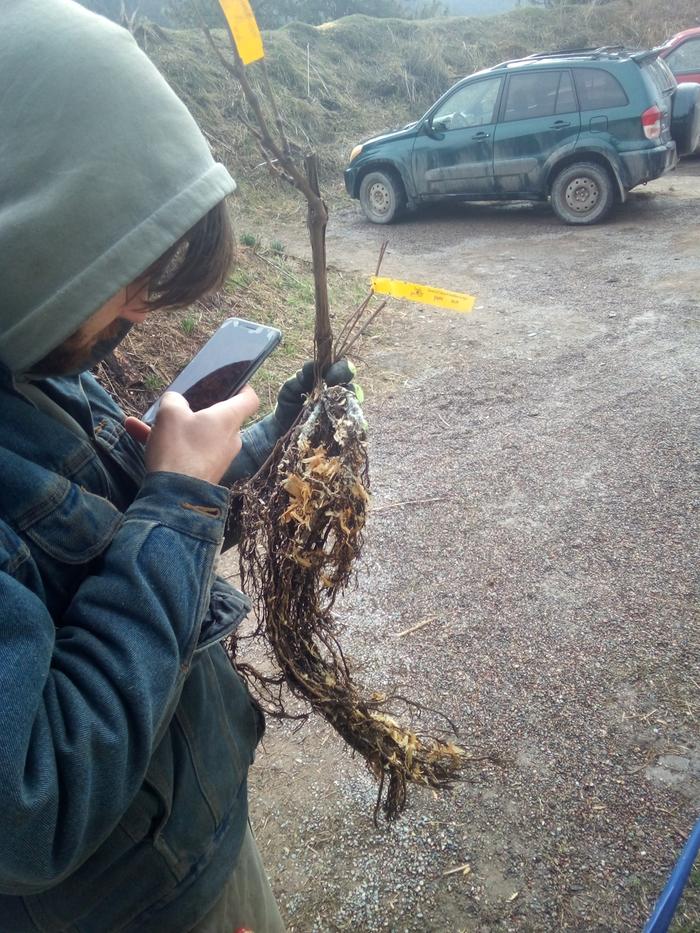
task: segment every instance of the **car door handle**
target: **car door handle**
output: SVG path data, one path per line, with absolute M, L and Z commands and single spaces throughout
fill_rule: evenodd
M 490 134 L 483 131 L 480 132 L 474 135 L 473 139 L 478 140 L 484 140 L 490 138 Z
M 564 121 L 562 120 L 558 120 L 553 123 L 550 128 L 555 129 L 559 129 L 569 127 L 572 125 L 571 122 Z

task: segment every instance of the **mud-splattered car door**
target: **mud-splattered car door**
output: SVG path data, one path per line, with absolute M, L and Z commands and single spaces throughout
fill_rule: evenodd
M 467 198 L 490 197 L 494 192 L 493 157 L 493 142 L 497 109 L 503 82 L 503 76 L 488 76 L 460 84 L 426 119 L 415 140 L 412 156 L 413 177 L 418 197 L 423 200 L 453 195 Z
M 567 70 L 548 70 L 510 75 L 494 137 L 494 175 L 499 191 L 505 196 L 530 195 L 541 198 L 546 194 L 548 169 L 554 163 L 573 150 L 580 133 L 580 118 L 571 71 Z

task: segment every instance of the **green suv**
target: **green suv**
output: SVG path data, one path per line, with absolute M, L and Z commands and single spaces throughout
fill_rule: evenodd
M 677 164 L 678 154 L 673 135 L 674 105 L 679 89 L 672 74 L 657 52 L 631 52 L 619 47 L 538 54 L 525 59 L 505 62 L 460 80 L 435 103 L 421 119 L 395 132 L 373 138 L 353 149 L 344 177 L 349 196 L 359 199 L 367 219 L 376 223 L 390 223 L 405 209 L 440 200 L 551 200 L 554 211 L 567 224 L 592 224 L 605 218 L 616 200 L 625 202 L 628 190 L 660 176 Z M 683 128 L 687 136 L 689 123 L 700 136 L 700 105 L 683 100 Z

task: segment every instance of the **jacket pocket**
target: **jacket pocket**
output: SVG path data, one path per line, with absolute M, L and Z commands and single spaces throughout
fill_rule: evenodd
M 39 503 L 20 528 L 35 545 L 48 556 L 65 564 L 84 564 L 104 551 L 117 529 L 122 519 L 122 514 L 105 498 L 89 493 L 67 480 L 57 478 L 54 489 L 42 508 Z
M 8 526 L 0 519 L 0 571 L 11 576 L 41 597 L 43 593 L 43 586 L 32 559 L 29 549 L 23 540 Z
M 194 862 L 195 853 L 202 851 L 202 837 L 208 832 L 215 835 L 238 807 L 245 806 L 245 785 L 260 733 L 260 715 L 253 705 L 246 687 L 234 670 L 222 646 L 216 645 L 195 655 L 171 729 L 173 751 L 178 760 L 178 766 L 188 773 L 189 802 L 181 785 L 175 785 L 170 817 L 162 830 L 161 837 L 175 860 L 175 868 L 181 875 L 189 871 Z M 191 800 L 197 797 L 196 819 L 193 819 Z
M 60 618 L 86 576 L 91 572 L 95 562 L 108 547 L 122 520 L 122 514 L 106 499 L 88 492 L 63 477 L 53 476 L 53 482 L 38 490 L 34 502 L 14 525 L 29 549 L 45 589 L 44 599 L 54 619 Z
M 251 607 L 250 600 L 241 592 L 222 579 L 217 577 L 212 584 L 209 606 L 202 622 L 199 639 L 196 650 L 200 651 L 209 647 L 232 633 L 242 622 L 250 611 Z
M 153 835 L 163 814 L 163 804 L 159 794 L 147 779 L 123 818 L 107 839 L 91 857 L 67 879 L 48 891 L 23 898 L 25 907 L 40 933 L 102 933 L 121 929 L 143 910 L 144 903 L 152 903 L 168 895 L 178 884 L 167 862 L 152 844 Z

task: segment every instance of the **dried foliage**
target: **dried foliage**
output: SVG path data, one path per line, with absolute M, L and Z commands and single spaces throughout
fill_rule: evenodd
M 386 712 L 388 702 L 406 699 L 375 694 L 364 696 L 356 686 L 338 640 L 332 611 L 336 599 L 352 579 L 353 565 L 360 552 L 369 498 L 365 421 L 353 393 L 342 387 L 322 388 L 306 406 L 301 421 L 285 441 L 279 444 L 265 470 L 243 487 L 243 534 L 240 552 L 243 587 L 257 602 L 258 634 L 264 636 L 289 689 L 323 716 L 352 748 L 363 756 L 379 784 L 375 821 L 381 806 L 388 820 L 396 817 L 405 807 L 407 781 L 439 789 L 450 785 L 468 759 L 464 751 L 456 745 L 408 731 Z M 239 661 L 238 665 L 264 701 L 279 700 L 280 678 L 267 677 Z

